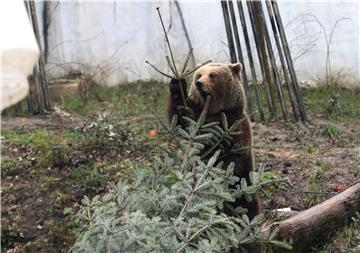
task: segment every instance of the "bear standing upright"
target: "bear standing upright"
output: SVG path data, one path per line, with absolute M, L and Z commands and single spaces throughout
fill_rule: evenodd
M 212 63 L 201 67 L 195 72 L 193 80 L 190 86 L 189 94 L 186 93 L 186 80 L 171 80 L 170 85 L 170 94 L 167 111 L 169 123 L 175 114 L 181 114 L 179 107 L 184 106 L 183 101 L 185 97 L 187 105 L 194 115 L 196 120 L 203 110 L 207 96 L 210 95 L 211 99 L 206 121 L 209 122 L 221 122 L 221 114 L 225 113 L 230 126 L 237 120 L 242 120 L 240 127 L 241 134 L 234 137 L 234 143 L 248 148 L 244 154 L 232 154 L 223 159 L 225 167 L 233 161 L 235 164 L 234 174 L 240 178 L 245 178 L 250 185 L 249 173 L 254 169 L 254 157 L 252 149 L 252 132 L 249 119 L 246 113 L 246 97 L 240 81 L 240 74 L 242 67 L 241 63 L 234 64 Z M 240 206 L 248 209 L 247 215 L 251 219 L 261 212 L 258 198 L 256 196 L 251 203 L 242 198 L 238 199 L 232 204 L 234 208 Z M 185 94 L 181 95 L 180 85 L 181 85 Z

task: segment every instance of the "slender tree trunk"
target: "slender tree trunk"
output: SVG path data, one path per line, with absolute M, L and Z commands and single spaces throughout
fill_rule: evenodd
M 44 4 L 42 12 L 42 23 L 43 35 L 44 53 L 44 62 L 46 63 L 48 59 L 49 48 L 48 41 L 48 32 L 51 20 L 50 17 L 50 6 L 51 2 L 49 1 L 44 1 Z
M 239 13 L 240 21 L 242 28 L 244 38 L 248 57 L 250 67 L 253 81 L 253 84 L 255 88 L 255 92 L 257 104 L 259 110 L 260 118 L 261 121 L 265 121 L 265 117 L 264 112 L 260 98 L 260 94 L 259 93 L 257 80 L 255 68 L 252 55 L 249 37 L 248 32 L 246 25 L 245 16 L 241 0 L 237 0 L 237 4 Z
M 249 1 L 249 6 L 252 10 L 253 17 L 259 45 L 260 53 L 261 54 L 266 78 L 269 89 L 268 90 L 271 100 L 274 116 L 276 116 L 276 103 L 275 86 L 271 71 L 267 49 L 265 37 L 265 31 L 263 26 L 262 23 L 260 15 L 260 9 L 259 5 L 262 3 L 258 1 Z
M 46 75 L 45 70 L 45 66 L 44 61 L 43 54 L 41 54 L 37 65 L 35 69 L 36 69 L 35 73 L 38 74 L 38 78 L 35 78 L 39 81 L 40 85 L 39 84 L 41 91 L 41 98 L 40 98 L 43 109 L 50 112 L 51 108 L 50 101 L 48 91 L 48 84 Z M 35 35 L 36 38 L 41 52 L 43 52 L 41 44 L 39 29 L 37 18 L 35 2 L 33 1 L 29 1 L 28 3 L 29 5 L 30 15 Z
M 299 106 L 300 112 L 300 116 L 302 121 L 306 121 L 307 119 L 302 93 L 299 86 L 293 63 L 291 56 L 290 51 L 282 21 L 279 10 L 278 5 L 276 1 L 271 0 L 271 4 L 273 8 L 275 18 L 278 28 L 280 36 L 280 39 L 284 48 L 284 51 L 286 60 L 290 74 L 290 76 L 297 101 Z
M 263 55 L 262 50 L 260 46 L 259 33 L 255 24 L 255 21 L 250 1 L 246 1 L 252 29 L 258 57 L 262 75 L 262 79 L 263 83 L 266 88 L 266 97 L 270 115 L 270 119 L 275 117 L 275 110 L 273 106 L 274 103 L 270 93 L 270 88 L 268 83 L 268 79 L 270 76 L 270 82 L 271 80 L 271 75 L 269 76 L 270 72 L 266 70 L 265 65 L 267 65 L 268 66 L 263 58 Z

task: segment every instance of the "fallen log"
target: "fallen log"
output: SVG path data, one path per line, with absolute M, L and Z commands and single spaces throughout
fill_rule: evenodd
M 301 212 L 283 221 L 275 223 L 270 227 L 279 229 L 278 238 L 281 240 L 292 241 L 293 250 L 284 252 L 300 253 L 307 252 L 312 247 L 322 241 L 327 239 L 338 229 L 345 225 L 357 212 L 360 212 L 360 183 L 356 184 L 335 196 L 315 206 Z

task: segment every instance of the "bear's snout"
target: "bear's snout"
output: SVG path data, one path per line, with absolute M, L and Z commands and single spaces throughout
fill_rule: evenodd
M 205 98 L 209 95 L 210 95 L 210 92 L 203 81 L 198 80 L 198 81 L 195 82 L 195 87 L 196 85 L 197 90 L 202 97 Z
M 198 90 L 202 90 L 204 85 L 202 81 L 199 80 L 195 82 L 195 84 Z

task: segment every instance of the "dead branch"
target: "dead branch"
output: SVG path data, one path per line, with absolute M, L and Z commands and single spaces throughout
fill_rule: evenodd
M 161 71 L 156 67 L 148 61 L 146 59 L 145 63 L 149 65 L 156 71 L 160 74 L 164 76 L 169 78 L 173 78 L 173 76 L 168 75 Z
M 163 21 L 160 11 L 160 7 L 158 7 L 156 8 L 158 13 L 159 17 L 163 30 L 166 40 L 169 50 L 172 61 L 173 67 L 175 71 L 175 76 L 178 76 L 178 74 L 174 59 L 174 58 L 170 44 L 166 31 Z M 172 64 L 168 65 L 171 66 L 171 65 Z
M 183 75 L 186 70 L 187 65 L 191 56 L 192 54 L 193 56 L 193 48 L 190 48 L 188 55 L 184 63 L 181 73 Z

